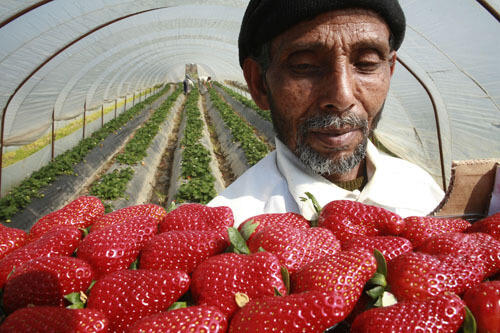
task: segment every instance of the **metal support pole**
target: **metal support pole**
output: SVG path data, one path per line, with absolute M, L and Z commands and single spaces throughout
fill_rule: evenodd
M 117 117 L 117 99 L 115 99 L 114 112 L 114 119 L 118 118 Z
M 133 97 L 133 106 L 135 106 L 135 92 L 134 90 Z
M 101 128 L 105 127 L 104 126 L 104 104 L 102 104 L 101 107 Z
M 83 120 L 83 133 L 82 138 L 85 139 L 85 135 L 86 123 L 86 99 L 84 103 Z
M 52 120 L 51 139 L 51 160 L 53 161 L 55 157 L 55 118 L 55 107 L 53 109 L 52 116 Z
M 0 148 L 0 199 L 2 196 L 1 192 L 2 186 L 2 180 L 1 182 L 2 177 L 3 159 L 3 130 L 1 136 L 2 138 Z
M 127 102 L 127 95 L 125 95 L 124 110 L 125 112 L 127 110 L 126 106 Z

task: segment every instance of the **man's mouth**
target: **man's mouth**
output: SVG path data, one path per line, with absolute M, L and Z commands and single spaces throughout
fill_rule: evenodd
M 349 146 L 361 132 L 361 129 L 357 128 L 330 128 L 326 129 L 313 129 L 309 132 L 309 136 L 312 141 L 319 141 L 321 145 L 325 147 L 325 148 L 336 149 Z

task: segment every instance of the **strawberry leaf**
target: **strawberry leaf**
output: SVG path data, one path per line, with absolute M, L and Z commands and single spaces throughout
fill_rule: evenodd
M 228 231 L 229 237 L 231 243 L 234 248 L 235 253 L 246 254 L 250 254 L 250 250 L 249 250 L 245 240 L 236 228 L 232 227 L 228 227 Z
M 468 307 L 467 306 L 465 307 L 466 315 L 464 321 L 462 325 L 461 332 L 466 333 L 476 333 L 477 331 L 477 324 L 475 319 L 472 313 Z
M 167 311 L 172 310 L 178 309 L 185 308 L 187 307 L 187 303 L 185 302 L 174 302 L 167 310 Z
M 88 294 L 89 294 L 92 288 L 95 284 L 97 281 L 98 280 L 93 280 L 90 284 L 86 292 Z
M 71 309 L 81 309 L 85 307 L 86 297 L 82 297 L 81 292 L 74 292 L 64 296 L 64 298 L 71 304 L 66 308 Z
M 283 296 L 279 290 L 275 287 L 273 287 L 275 296 Z
M 129 269 L 130 270 L 136 270 L 138 269 L 139 259 L 138 257 L 135 261 L 130 264 Z
M 177 207 L 175 201 L 172 201 L 167 209 L 167 213 L 168 213 L 176 209 Z
M 386 277 L 382 274 L 378 272 L 377 271 L 369 281 L 369 283 L 370 283 L 376 286 L 380 286 L 385 288 L 387 286 L 387 282 Z
M 315 197 L 309 192 L 305 192 L 305 194 L 307 197 L 308 198 L 302 197 L 300 198 L 302 202 L 303 201 L 311 200 L 312 203 L 315 210 L 317 214 L 321 214 L 320 213 L 322 209 Z
M 387 277 L 387 263 L 384 256 L 383 255 L 379 250 L 375 249 L 374 251 L 374 255 L 377 262 L 377 273 L 379 273 L 383 275 L 385 277 Z
M 248 240 L 250 237 L 255 231 L 259 224 L 260 223 L 256 222 L 252 219 L 253 220 L 250 220 L 244 224 L 241 230 L 241 234 L 245 240 Z
M 281 273 L 284 284 L 287 291 L 287 294 L 290 294 L 290 275 L 288 269 L 287 270 L 286 266 L 281 266 Z
M 378 286 L 371 289 L 366 291 L 366 292 L 372 299 L 376 299 L 378 303 L 384 292 L 384 288 L 380 286 Z

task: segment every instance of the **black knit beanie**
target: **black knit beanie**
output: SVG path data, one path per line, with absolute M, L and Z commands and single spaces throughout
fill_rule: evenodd
M 389 27 L 394 38 L 394 45 L 396 50 L 400 47 L 404 38 L 406 24 L 404 14 L 399 4 L 398 0 L 251 0 L 248 5 L 245 13 L 243 19 L 238 40 L 240 65 L 242 66 L 244 59 L 249 56 L 258 54 L 262 45 L 298 23 L 305 20 L 311 19 L 320 14 L 333 10 L 351 8 L 360 8 L 369 9 L 377 13 L 385 20 Z

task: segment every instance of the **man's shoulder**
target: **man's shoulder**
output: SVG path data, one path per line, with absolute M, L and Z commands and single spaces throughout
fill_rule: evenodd
M 389 173 L 394 177 L 401 177 L 412 181 L 416 181 L 422 179 L 428 180 L 433 179 L 431 174 L 418 165 L 410 161 L 400 158 L 389 155 L 381 152 L 379 155 L 379 160 L 384 168 L 384 172 Z
M 208 206 L 228 206 L 232 208 L 237 226 L 246 218 L 267 212 L 282 212 L 286 211 L 286 207 L 290 205 L 290 201 L 286 181 L 281 174 L 276 165 L 276 153 L 272 152 L 245 172 L 239 177 L 229 186 L 208 203 Z
M 273 151 L 253 166 L 247 170 L 222 192 L 217 197 L 223 197 L 227 199 L 236 199 L 243 196 L 251 196 L 257 198 L 265 198 L 275 185 L 284 181 L 276 165 L 276 152 Z

